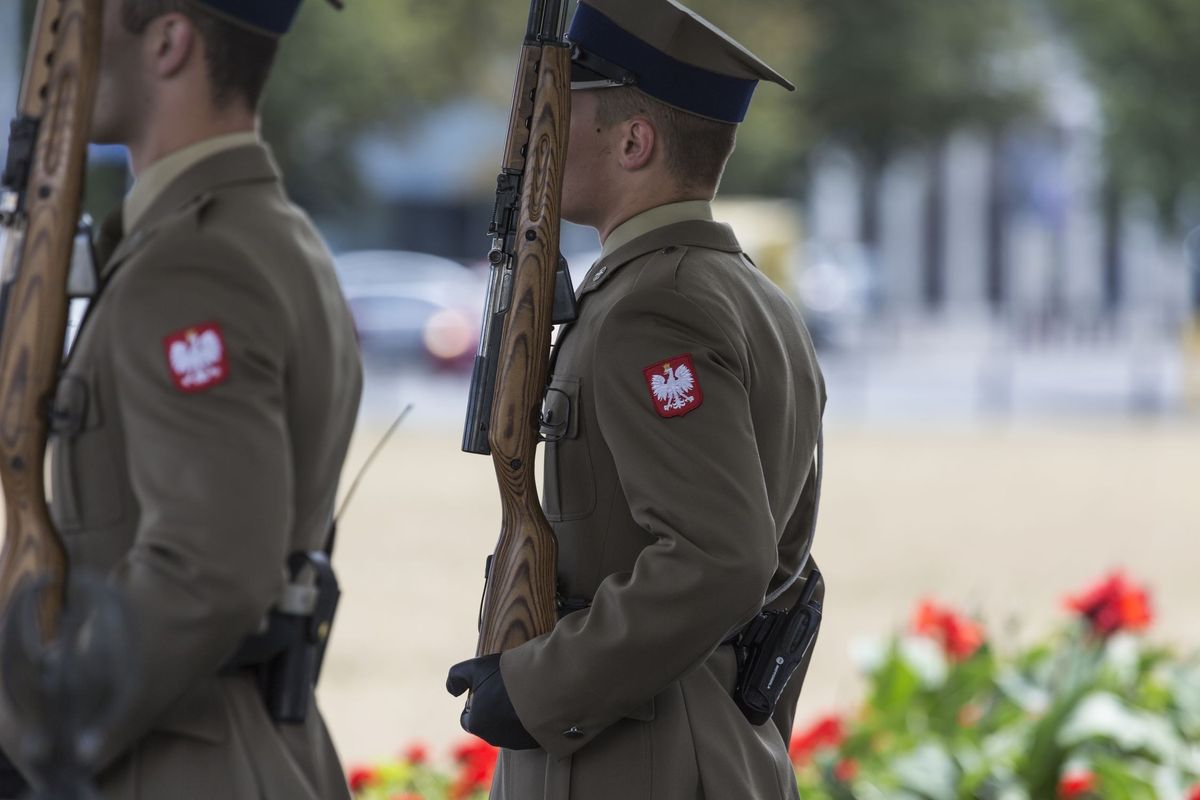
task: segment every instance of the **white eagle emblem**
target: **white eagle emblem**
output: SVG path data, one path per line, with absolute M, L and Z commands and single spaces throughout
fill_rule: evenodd
M 227 363 L 224 343 L 219 329 L 214 324 L 185 330 L 167 337 L 167 353 L 172 376 L 178 388 L 184 391 L 195 391 L 219 382 L 225 378 L 227 371 Z
M 661 404 L 664 411 L 680 410 L 695 401 L 692 391 L 695 385 L 695 380 L 692 372 L 686 364 L 682 364 L 675 368 L 668 362 L 662 365 L 663 373 L 654 375 L 651 380 L 651 389 L 655 397 Z

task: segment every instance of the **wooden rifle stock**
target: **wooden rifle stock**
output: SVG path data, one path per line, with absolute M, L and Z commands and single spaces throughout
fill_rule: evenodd
M 6 609 L 17 588 L 29 579 L 45 578 L 52 589 L 41 594 L 43 635 L 54 633 L 64 598 L 66 561 L 63 543 L 51 522 L 46 501 L 44 469 L 49 417 L 63 351 L 67 306 L 66 284 L 80 213 L 86 156 L 97 78 L 101 33 L 101 0 L 39 0 L 10 151 L 0 215 L 4 244 L 0 257 L 0 473 L 6 513 L 5 539 L 0 556 L 0 607 Z
M 560 203 L 570 116 L 570 52 L 561 42 L 526 42 L 520 62 L 502 174 L 500 197 L 507 177 L 520 178 L 519 204 L 508 237 L 511 259 L 506 254 L 505 233 L 498 235 L 493 262 L 498 273 L 494 276 L 495 297 L 490 295 L 484 321 L 498 308 L 504 309 L 498 345 L 493 350 L 495 377 L 486 434 L 501 494 L 502 520 L 498 543 L 491 559 L 482 608 L 477 656 L 503 652 L 551 630 L 557 621 L 555 594 L 557 542 L 542 509 L 534 477 L 535 450 L 539 440 L 540 411 L 546 384 L 555 283 L 559 254 Z M 504 217 L 500 200 L 496 219 Z

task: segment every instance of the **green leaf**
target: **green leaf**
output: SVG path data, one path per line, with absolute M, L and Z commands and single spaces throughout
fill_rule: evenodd
M 1093 771 L 1096 775 L 1105 800 L 1159 800 L 1152 781 L 1138 774 L 1139 771 L 1131 761 L 1105 757 L 1094 759 L 1092 766 Z
M 1086 692 L 1086 688 L 1078 688 L 1068 694 L 1055 700 L 1048 713 L 1035 724 L 1030 738 L 1029 749 L 1019 768 L 1019 772 L 1034 797 L 1054 797 L 1059 773 L 1066 754 L 1064 749 L 1057 741 L 1058 731 L 1064 721 L 1073 711 Z
M 900 656 L 897 646 L 893 645 L 886 660 L 873 675 L 868 716 L 877 719 L 887 727 L 894 731 L 907 731 L 906 723 L 912 702 L 917 696 L 922 683 L 916 672 L 905 659 Z
M 957 796 L 956 789 L 959 777 L 959 770 L 948 752 L 936 743 L 929 742 L 922 745 L 912 752 L 897 758 L 892 764 L 892 768 L 902 787 L 930 800 L 955 800 Z
M 1173 698 L 1172 707 L 1177 724 L 1184 736 L 1193 741 L 1200 740 L 1200 663 L 1193 660 L 1179 665 L 1168 671 L 1170 684 L 1173 690 Z
M 930 728 L 947 739 L 979 740 L 986 713 L 991 708 L 990 695 L 995 683 L 995 664 L 991 654 L 983 648 L 972 657 L 953 666 L 942 687 L 929 701 Z
M 1176 764 L 1184 755 L 1185 747 L 1168 720 L 1129 707 L 1118 697 L 1108 692 L 1096 692 L 1083 698 L 1058 731 L 1056 742 L 1062 748 L 1071 749 L 1091 739 L 1105 739 L 1114 743 L 1126 753 L 1145 753 L 1161 764 Z

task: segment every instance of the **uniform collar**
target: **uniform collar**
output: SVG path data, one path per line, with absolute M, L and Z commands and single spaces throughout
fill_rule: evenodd
M 214 192 L 226 186 L 249 183 L 279 182 L 280 175 L 268 147 L 255 139 L 246 144 L 220 148 L 190 163 L 156 194 L 151 204 L 134 223 L 124 222 L 123 227 L 126 234 L 107 263 L 102 266 L 102 276 L 106 276 L 125 258 L 152 234 L 157 226 L 187 208 L 203 202 Z
M 626 244 L 654 230 L 679 222 L 694 220 L 713 221 L 711 205 L 707 200 L 693 200 L 667 204 L 653 208 L 636 215 L 615 228 L 606 239 L 603 245 L 602 258 L 616 251 Z
M 225 150 L 259 143 L 257 133 L 252 131 L 227 134 L 206 139 L 174 152 L 156 161 L 142 172 L 125 198 L 123 204 L 123 214 L 124 234 L 134 230 L 144 214 L 152 207 L 162 192 L 191 167 L 210 156 Z
M 580 298 L 603 285 L 611 276 L 627 263 L 658 250 L 667 252 L 680 247 L 697 247 L 733 253 L 742 252 L 741 247 L 731 227 L 724 223 L 701 219 L 689 219 L 656 228 L 635 238 L 602 257 L 590 270 L 578 292 Z

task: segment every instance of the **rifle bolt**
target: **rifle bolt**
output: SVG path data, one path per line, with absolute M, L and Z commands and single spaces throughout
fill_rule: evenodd
M 535 241 L 537 238 L 537 232 L 531 229 L 526 231 L 525 238 L 529 241 Z

